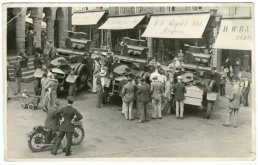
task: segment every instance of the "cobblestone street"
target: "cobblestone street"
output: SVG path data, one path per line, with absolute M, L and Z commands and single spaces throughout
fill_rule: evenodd
M 163 120 L 151 120 L 150 122 L 141 124 L 136 121 L 126 121 L 121 115 L 118 106 L 114 105 L 107 105 L 100 109 L 95 108 L 96 100 L 97 95 L 81 91 L 77 96 L 77 100 L 74 106 L 84 115 L 83 123 L 86 134 L 85 138 L 82 144 L 78 146 L 72 146 L 73 155 L 70 158 L 101 158 L 120 157 L 148 157 L 191 158 L 219 158 L 250 159 L 254 154 L 252 151 L 251 110 L 247 108 L 241 108 L 239 118 L 239 128 L 227 127 L 221 126 L 224 121 L 227 108 L 227 102 L 225 97 L 220 97 L 215 105 L 215 109 L 212 113 L 211 119 L 207 120 L 202 117 L 201 110 L 191 109 L 186 109 L 184 120 L 176 120 L 174 115 L 164 116 Z M 26 133 L 32 130 L 33 126 L 39 125 L 43 125 L 46 117 L 46 113 L 42 111 L 41 107 L 33 111 L 20 109 L 21 99 L 13 98 L 7 103 L 7 156 L 9 159 L 20 158 L 30 159 L 49 158 L 63 158 L 65 154 L 59 154 L 56 156 L 51 155 L 50 151 L 46 151 L 38 153 L 32 153 L 28 147 Z M 23 84 L 23 88 L 31 89 L 31 84 Z M 66 105 L 66 101 L 63 97 L 60 102 L 62 106 Z M 13 87 L 14 83 L 11 81 L 11 94 L 14 90 Z

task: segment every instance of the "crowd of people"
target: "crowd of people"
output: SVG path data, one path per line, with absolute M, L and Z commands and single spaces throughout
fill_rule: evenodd
M 147 75 L 135 76 L 130 69 L 123 73 L 123 77 L 119 84 L 119 95 L 122 101 L 122 108 L 121 113 L 126 120 L 140 119 L 137 122 L 141 123 L 150 121 L 150 118 L 155 119 L 162 119 L 162 116 L 170 114 L 173 104 L 173 100 L 175 100 L 176 119 L 184 120 L 184 103 L 186 90 L 186 86 L 182 80 L 183 78 L 180 74 L 184 71 L 183 64 L 183 54 L 181 50 L 177 57 L 168 65 L 168 69 L 164 70 L 160 63 L 154 58 L 148 60 L 144 67 L 149 69 Z M 67 156 L 70 156 L 71 140 L 73 126 L 70 125 L 72 120 L 79 120 L 83 117 L 77 110 L 72 107 L 76 89 L 75 85 L 68 94 L 68 106 L 60 109 L 58 105 L 57 93 L 58 83 L 57 74 L 50 72 L 50 61 L 56 57 L 56 50 L 51 41 L 47 41 L 44 50 L 37 49 L 34 61 L 34 69 L 40 69 L 44 72 L 43 76 L 40 80 L 41 87 L 40 91 L 34 90 L 35 94 L 40 93 L 40 101 L 44 110 L 48 114 L 46 126 L 55 131 L 59 131 L 58 140 L 52 154 L 56 155 L 57 150 L 65 134 L 67 139 L 67 146 L 64 150 Z M 83 55 L 82 63 L 87 67 L 87 86 L 92 92 L 97 94 L 96 107 L 101 108 L 103 105 L 108 103 L 109 97 L 109 93 L 112 92 L 113 70 L 120 64 L 120 60 L 110 51 L 106 52 L 93 52 L 91 51 Z M 212 68 L 209 77 L 214 84 L 212 91 L 218 92 L 222 96 L 226 96 L 226 84 L 233 83 L 233 92 L 227 96 L 230 101 L 226 121 L 224 126 L 230 126 L 230 118 L 234 115 L 234 127 L 237 127 L 238 110 L 241 104 L 248 107 L 248 96 L 250 89 L 250 75 L 249 70 L 242 71 L 240 75 L 239 71 L 237 76 L 233 78 L 228 71 L 228 66 L 222 66 L 218 72 L 216 68 Z M 22 67 L 26 67 L 28 62 L 28 56 L 24 53 L 20 53 L 14 64 L 14 73 L 17 86 L 15 95 L 21 93 L 21 89 Z M 61 125 L 57 119 L 57 114 L 62 114 L 64 120 Z M 75 70 L 71 68 L 70 75 L 75 75 Z M 149 115 L 149 103 L 153 104 Z

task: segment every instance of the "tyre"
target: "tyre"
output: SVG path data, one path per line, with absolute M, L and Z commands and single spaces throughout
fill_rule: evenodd
M 81 126 L 77 127 L 75 125 L 75 127 L 72 139 L 72 145 L 79 145 L 83 140 L 85 135 L 85 131 L 84 130 Z
M 213 102 L 209 101 L 208 101 L 207 105 L 207 109 L 206 113 L 205 118 L 208 119 L 210 118 L 211 112 L 213 108 Z
M 45 142 L 46 134 L 42 133 L 44 132 L 39 132 L 35 131 L 30 137 L 28 141 L 28 145 L 30 150 L 33 152 L 39 152 L 44 150 L 45 146 L 44 147 Z
M 34 110 L 34 108 L 35 108 L 33 104 L 29 104 L 28 107 L 29 110 Z

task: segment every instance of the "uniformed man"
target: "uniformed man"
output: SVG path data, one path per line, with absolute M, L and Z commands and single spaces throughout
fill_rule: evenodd
M 81 120 L 83 117 L 72 105 L 75 99 L 73 96 L 67 96 L 68 104 L 67 106 L 62 108 L 56 112 L 56 116 L 57 115 L 59 114 L 63 116 L 63 121 L 60 125 L 59 130 L 60 132 L 58 136 L 57 142 L 52 151 L 51 150 L 51 154 L 56 155 L 57 153 L 57 151 L 64 137 L 65 136 L 66 136 L 67 142 L 66 148 L 62 151 L 65 151 L 65 156 L 70 156 L 71 154 L 71 148 L 72 140 L 74 129 L 74 122 L 77 121 Z

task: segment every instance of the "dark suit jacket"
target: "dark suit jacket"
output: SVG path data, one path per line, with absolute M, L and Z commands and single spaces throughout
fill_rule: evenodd
M 141 85 L 137 85 L 137 101 L 142 102 L 148 102 L 150 99 L 150 85 L 146 83 L 144 83 L 140 86 Z
M 60 126 L 59 119 L 60 115 L 56 115 L 56 114 L 58 111 L 57 107 L 51 106 L 53 107 L 50 107 L 48 111 L 47 116 L 45 123 L 45 127 L 46 127 L 53 130 L 54 131 L 60 130 L 59 129 L 59 124 Z
M 136 87 L 135 85 L 129 82 L 125 85 L 124 84 L 123 90 L 122 88 L 121 96 L 125 102 L 130 102 L 134 100 L 135 99 L 135 95 Z
M 184 100 L 185 98 L 184 92 L 185 93 L 186 93 L 186 89 L 183 83 L 179 82 L 173 87 L 173 91 L 175 94 L 175 100 L 180 101 L 180 100 Z
M 77 110 L 70 105 L 66 105 L 68 106 L 61 108 L 58 112 L 57 110 L 56 114 L 60 114 L 64 117 L 64 121 L 61 124 L 59 130 L 65 132 L 74 132 L 74 126 L 71 122 L 74 117 L 76 118 L 74 120 L 77 121 L 81 120 L 83 117 Z M 76 117 L 75 116 L 76 114 Z

